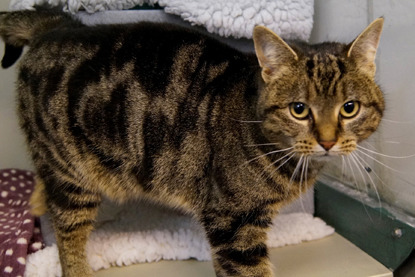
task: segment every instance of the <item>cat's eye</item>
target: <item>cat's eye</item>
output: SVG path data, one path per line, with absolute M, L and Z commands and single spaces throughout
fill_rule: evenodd
M 359 102 L 355 101 L 348 101 L 350 102 L 346 102 L 341 108 L 340 111 L 340 115 L 344 118 L 351 118 L 357 115 L 358 111 L 359 113 L 360 106 Z
M 302 119 L 306 119 L 309 115 L 310 111 L 309 107 L 305 104 L 300 102 L 295 102 L 290 104 L 289 108 L 291 115 L 297 119 L 304 120 Z

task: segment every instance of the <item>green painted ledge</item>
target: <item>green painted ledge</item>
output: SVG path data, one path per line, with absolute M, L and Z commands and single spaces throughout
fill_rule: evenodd
M 350 241 L 384 265 L 390 269 L 395 270 L 408 258 L 415 246 L 415 218 L 407 215 L 403 212 L 386 204 L 373 199 L 364 194 L 342 184 L 335 180 L 328 177 L 324 177 L 316 183 L 315 192 L 315 205 L 316 215 L 324 220 L 330 225 L 334 227 L 338 233 Z

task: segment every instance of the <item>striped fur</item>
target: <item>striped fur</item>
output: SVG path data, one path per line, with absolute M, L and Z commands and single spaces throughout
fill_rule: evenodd
M 287 44 L 270 31 L 262 27 L 255 28 L 254 39 L 257 55 L 242 53 L 196 32 L 169 25 L 148 23 L 87 27 L 60 12 L 33 11 L 0 14 L 0 34 L 8 46 L 5 56 L 8 65 L 18 59 L 22 45 L 30 45 L 20 64 L 17 83 L 20 124 L 26 136 L 30 152 L 35 164 L 39 181 L 37 199 L 44 199 L 54 223 L 64 276 L 92 276 L 85 258 L 85 245 L 103 195 L 120 202 L 133 198 L 142 197 L 184 209 L 195 216 L 204 227 L 211 246 L 217 276 L 272 276 L 266 244 L 266 231 L 279 208 L 297 197 L 313 183 L 319 169 L 330 156 L 348 154 L 377 128 L 384 108 L 382 93 L 374 82 L 373 57 L 366 52 L 377 48 L 382 22 L 376 21 L 352 44 L 327 43 L 313 46 L 295 42 Z M 360 102 L 360 111 L 354 118 L 346 119 L 338 115 L 342 105 L 351 99 Z M 296 102 L 306 103 L 312 113 L 301 121 L 290 114 L 290 106 Z

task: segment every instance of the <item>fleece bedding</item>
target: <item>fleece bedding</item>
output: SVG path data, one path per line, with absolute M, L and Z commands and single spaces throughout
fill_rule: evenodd
M 72 13 L 76 13 L 81 10 L 93 13 L 109 10 L 119 10 L 128 9 L 145 4 L 153 5 L 156 4 L 163 8 L 166 13 L 180 16 L 183 20 L 192 24 L 205 27 L 209 32 L 217 34 L 224 37 L 245 38 L 251 38 L 253 29 L 255 25 L 262 25 L 268 27 L 282 37 L 288 39 L 296 39 L 307 40 L 310 36 L 313 24 L 314 0 L 229 0 L 225 1 L 221 0 L 68 0 L 12 0 L 10 6 L 10 10 L 33 9 L 35 5 L 47 4 L 53 6 L 60 6 L 65 10 Z
M 201 261 L 211 260 L 210 249 L 201 226 L 190 216 L 167 208 L 144 202 L 124 205 L 115 210 L 113 205 L 108 205 L 106 213 L 102 213 L 97 223 L 97 228 L 91 235 L 87 245 L 87 253 L 90 264 L 95 271 L 113 266 L 122 266 L 147 262 L 155 262 L 161 260 L 178 260 L 195 259 Z M 274 218 L 272 228 L 268 233 L 267 246 L 272 247 L 279 247 L 319 239 L 332 234 L 335 230 L 320 219 L 306 213 L 291 213 L 289 214 L 282 214 Z M 61 276 L 61 270 L 58 257 L 58 252 L 50 223 L 46 216 L 42 220 L 42 231 L 47 246 L 42 250 L 28 256 L 25 276 Z

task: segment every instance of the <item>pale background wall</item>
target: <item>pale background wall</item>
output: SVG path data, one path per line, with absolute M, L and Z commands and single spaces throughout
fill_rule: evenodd
M 27 155 L 26 147 L 24 143 L 24 139 L 18 127 L 17 119 L 15 109 L 15 101 L 14 84 L 16 77 L 15 66 L 7 70 L 0 69 L 0 168 L 7 168 L 14 167 L 27 169 L 31 169 L 32 167 Z M 9 1 L 0 1 L 0 10 L 3 11 L 8 9 Z M 3 55 L 4 49 L 4 43 L 0 41 L 0 54 Z
M 386 94 L 387 104 L 387 110 L 385 118 L 393 121 L 385 121 L 379 133 L 371 143 L 373 147 L 386 154 L 398 156 L 402 156 L 415 153 L 415 130 L 414 125 L 415 111 L 414 107 L 415 103 L 415 1 L 409 0 L 394 1 L 390 0 L 315 0 L 315 21 L 311 41 L 316 42 L 327 40 L 348 42 L 355 38 L 372 20 L 383 15 L 385 19 L 385 25 L 377 58 L 378 67 L 377 78 Z M 15 109 L 15 101 L 14 84 L 16 77 L 14 67 L 7 70 L 0 70 L 0 168 L 17 167 L 31 170 L 32 166 L 27 155 L 23 137 L 18 127 Z M 399 159 L 394 159 L 378 156 L 377 159 L 400 172 L 393 171 L 380 164 L 371 162 L 370 166 L 373 170 L 371 175 L 382 195 L 386 200 L 415 214 L 415 158 Z M 6 10 L 10 1 L 0 1 L 0 10 Z M 362 181 L 373 193 L 373 187 L 368 178 Z M 0 53 L 3 53 L 4 44 L 0 44 Z

